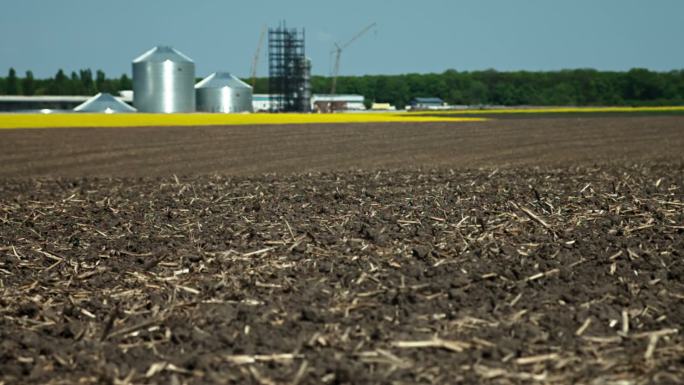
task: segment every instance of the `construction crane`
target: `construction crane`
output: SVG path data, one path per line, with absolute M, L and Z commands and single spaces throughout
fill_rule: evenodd
M 251 85 L 254 92 L 256 84 L 256 78 L 258 62 L 260 57 L 261 48 L 262 48 L 265 37 L 267 30 L 266 24 L 264 25 L 261 31 L 257 48 L 255 54 L 253 58 L 251 72 Z
M 336 93 L 337 79 L 339 73 L 340 61 L 342 51 L 353 43 L 377 25 L 375 22 L 367 26 L 356 34 L 355 36 L 345 43 L 341 45 L 337 43 L 333 44 L 335 45 L 333 52 L 335 55 L 335 61 L 333 69 L 332 78 L 332 82 L 330 94 L 330 101 L 328 105 L 328 111 L 333 113 L 334 105 L 334 98 Z

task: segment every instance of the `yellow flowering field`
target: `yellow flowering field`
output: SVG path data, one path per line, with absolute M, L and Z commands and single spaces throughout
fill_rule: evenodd
M 548 114 L 595 113 L 684 113 L 684 106 L 666 106 L 664 107 L 572 107 L 550 108 L 492 109 L 448 110 L 384 113 L 303 114 L 297 113 L 275 114 L 220 114 L 198 113 L 176 114 L 149 114 L 145 113 L 123 114 L 85 114 L 81 113 L 29 114 L 0 114 L 0 129 L 79 127 L 134 127 L 157 126 L 196 126 L 299 124 L 364 123 L 397 122 L 469 122 L 486 120 L 486 118 L 462 115 Z
M 526 108 L 478 109 L 456 110 L 444 110 L 422 111 L 413 112 L 412 114 L 420 115 L 443 114 L 463 115 L 474 114 L 555 114 L 578 113 L 629 113 L 640 112 L 644 113 L 675 112 L 684 112 L 684 106 L 661 106 L 657 107 L 562 107 L 540 108 Z
M 412 122 L 427 122 L 460 121 L 464 122 L 481 121 L 486 119 L 473 117 L 438 117 L 396 113 L 352 113 L 330 114 L 217 114 L 199 113 L 177 114 L 147 114 L 143 113 L 123 114 L 92 114 L 68 113 L 66 114 L 0 114 L 0 129 L 76 127 L 133 127 L 156 126 L 191 126 L 291 124 L 336 123 Z

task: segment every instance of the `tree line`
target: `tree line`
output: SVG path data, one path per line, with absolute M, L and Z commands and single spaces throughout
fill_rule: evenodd
M 77 71 L 72 71 L 68 76 L 62 69 L 58 70 L 54 77 L 43 79 L 36 79 L 31 71 L 26 71 L 23 77 L 17 75 L 16 71 L 12 68 L 10 68 L 6 77 L 0 77 L 0 95 L 23 95 L 27 96 L 40 95 L 93 95 L 99 92 L 106 92 L 115 94 L 122 90 L 128 90 L 132 89 L 132 81 L 126 74 L 122 75 L 118 78 L 107 78 L 103 71 L 97 70 L 94 75 L 90 69 L 85 69 Z
M 622 72 L 578 69 L 570 70 L 539 72 L 518 71 L 512 72 L 500 72 L 493 70 L 466 72 L 448 70 L 442 73 L 389 75 L 343 76 L 338 79 L 337 90 L 339 94 L 363 94 L 368 104 L 375 102 L 388 102 L 400 108 L 408 104 L 413 97 L 438 97 L 452 105 L 482 105 L 581 106 L 606 105 L 684 105 L 684 70 L 657 72 L 644 69 L 634 69 Z M 30 70 L 22 78 L 11 68 L 7 77 L 0 77 L 0 94 L 9 95 L 90 95 L 100 92 L 116 93 L 121 90 L 132 90 L 132 80 L 125 74 L 117 78 L 107 78 L 102 70 L 95 71 L 95 75 L 88 69 L 73 72 L 68 76 L 60 69 L 53 78 L 35 79 Z M 312 89 L 314 93 L 329 93 L 331 82 L 330 77 L 312 76 Z M 254 93 L 268 93 L 268 78 L 258 78 Z
M 635 69 L 625 72 L 608 72 L 585 69 L 548 72 L 499 72 L 494 70 L 467 72 L 448 70 L 440 74 L 411 74 L 392 76 L 377 75 L 339 78 L 337 92 L 363 94 L 368 101 L 388 102 L 403 108 L 413 97 L 438 97 L 453 105 L 487 105 L 574 106 L 611 105 L 663 105 L 684 104 L 684 71 L 655 72 L 644 69 Z M 312 81 L 314 90 L 328 90 L 330 81 L 326 78 L 314 77 Z

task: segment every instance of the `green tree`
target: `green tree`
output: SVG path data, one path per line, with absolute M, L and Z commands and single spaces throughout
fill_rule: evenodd
M 132 82 L 129 77 L 125 74 L 124 74 L 119 78 L 118 87 L 118 91 L 125 90 L 131 90 L 132 88 Z
M 22 81 L 22 90 L 24 95 L 26 95 L 30 96 L 35 94 L 35 80 L 32 71 L 28 70 L 25 75 L 24 79 Z
M 68 79 L 63 70 L 59 69 L 54 78 L 50 83 L 48 87 L 48 93 L 52 95 L 63 95 L 68 94 Z
M 78 74 L 74 71 L 72 71 L 70 75 L 69 84 L 67 88 L 68 88 L 68 93 L 74 95 L 83 95 L 85 94 L 85 90 Z
M 472 105 L 489 104 L 488 91 L 487 86 L 483 82 L 476 80 L 471 81 L 466 91 L 466 102 Z
M 97 92 L 111 92 L 110 87 L 108 87 L 108 86 L 105 73 L 101 70 L 97 70 L 96 73 L 95 87 Z
M 505 105 L 516 105 L 515 87 L 512 83 L 503 82 L 495 85 L 492 94 L 491 99 L 494 104 Z
M 625 92 L 625 99 L 636 101 L 644 101 L 655 100 L 664 97 L 664 83 L 658 75 L 645 69 L 632 69 L 626 74 L 627 80 L 627 86 Z
M 460 105 L 465 104 L 465 100 L 462 91 L 454 88 L 449 91 L 449 95 L 444 99 L 447 103 L 454 105 Z
M 83 91 L 81 92 L 86 95 L 92 95 L 96 93 L 95 83 L 93 80 L 92 70 L 88 69 L 79 70 L 79 74 L 82 87 Z
M 16 72 L 14 68 L 10 68 L 9 70 L 5 88 L 6 88 L 6 93 L 9 95 L 18 95 L 20 94 L 19 85 L 19 81 L 16 75 Z

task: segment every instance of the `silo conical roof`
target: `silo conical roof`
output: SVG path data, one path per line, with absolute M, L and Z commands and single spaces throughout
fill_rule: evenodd
M 169 46 L 155 46 L 155 47 L 146 52 L 134 60 L 133 63 L 150 62 L 162 62 L 166 61 L 179 62 L 186 62 L 193 63 L 192 59 L 175 49 Z
M 251 89 L 252 87 L 238 78 L 234 76 L 228 72 L 215 72 L 204 79 L 195 85 L 195 89 L 206 88 L 222 88 L 227 87 L 235 89 Z
M 83 103 L 74 108 L 75 113 L 76 112 L 112 113 L 117 113 L 136 112 L 136 109 L 121 101 L 108 93 L 99 93 Z

